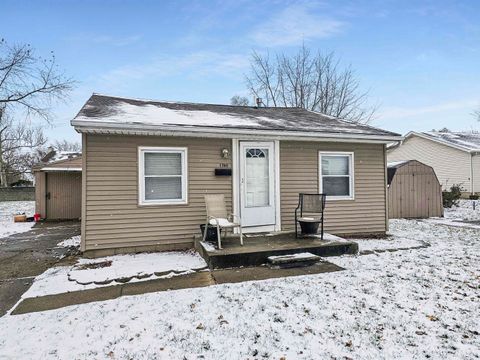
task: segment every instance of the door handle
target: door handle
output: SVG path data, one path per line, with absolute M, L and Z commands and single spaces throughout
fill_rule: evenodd
M 51 194 L 49 191 L 46 195 L 46 199 L 49 200 L 51 199 Z

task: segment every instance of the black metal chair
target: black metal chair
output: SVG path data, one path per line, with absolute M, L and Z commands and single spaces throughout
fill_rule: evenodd
M 324 211 L 326 203 L 326 194 L 314 194 L 300 193 L 298 205 L 295 211 L 295 235 L 298 239 L 298 223 L 300 223 L 302 234 L 316 234 L 318 231 L 318 226 L 321 225 L 321 238 L 323 241 L 324 229 Z M 304 213 L 309 214 L 304 217 Z

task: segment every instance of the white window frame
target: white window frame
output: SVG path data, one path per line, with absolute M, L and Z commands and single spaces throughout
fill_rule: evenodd
M 319 192 L 323 194 L 323 186 L 322 163 L 322 156 L 343 156 L 348 157 L 349 161 L 349 188 L 350 196 L 343 196 L 327 195 L 327 202 L 329 199 L 334 200 L 355 200 L 354 191 L 354 152 L 343 152 L 323 151 L 319 151 Z M 338 175 L 338 177 L 345 177 L 345 175 Z M 335 175 L 326 175 L 331 177 L 335 177 Z
M 188 160 L 188 149 L 185 147 L 151 147 L 139 146 L 138 151 L 139 195 L 139 205 L 170 205 L 187 204 L 188 202 Z M 181 153 L 182 171 L 181 180 L 182 188 L 182 199 L 170 199 L 148 200 L 145 199 L 145 177 L 144 173 L 145 161 L 145 153 Z

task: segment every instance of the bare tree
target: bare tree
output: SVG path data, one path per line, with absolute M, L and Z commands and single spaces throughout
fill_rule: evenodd
M 14 123 L 11 118 L 8 118 L 5 112 L 0 109 L 0 187 L 6 187 L 12 178 L 29 173 L 33 165 L 38 162 L 44 153 L 42 147 L 46 144 L 47 140 L 40 126 L 34 127 L 28 124 L 27 121 Z
M 51 145 L 52 147 L 58 151 L 65 151 L 80 152 L 81 150 L 81 146 L 79 142 L 73 142 L 65 139 L 63 140 L 55 140 Z
M 241 106 L 248 106 L 249 104 L 249 99 L 246 97 L 238 95 L 234 95 L 230 100 L 230 104 L 232 105 Z
M 66 95 L 73 87 L 74 81 L 66 76 L 58 68 L 53 51 L 47 59 L 37 55 L 28 44 L 20 45 L 10 45 L 2 38 L 0 44 L 0 186 L 7 186 L 7 175 L 25 172 L 30 164 L 35 160 L 36 156 L 33 150 L 44 145 L 46 141 L 41 127 L 33 127 L 26 120 L 18 121 L 20 114 L 39 116 L 49 122 L 50 108 L 55 100 L 64 100 Z
M 262 98 L 263 102 L 268 106 L 298 107 L 320 112 L 325 114 L 355 122 L 367 123 L 373 119 L 377 106 L 369 105 L 368 91 L 362 91 L 359 81 L 351 67 L 341 68 L 339 62 L 334 53 L 325 54 L 319 53 L 312 55 L 309 49 L 303 46 L 298 53 L 292 56 L 280 53 L 272 57 L 268 54 L 262 55 L 256 52 L 252 54 L 250 73 L 246 75 L 246 83 L 249 90 L 254 96 Z
M 14 45 L 10 46 L 4 39 L 0 39 L 0 106 L 4 112 L 12 113 L 16 110 L 24 110 L 29 114 L 37 115 L 47 120 L 49 117 L 49 111 L 53 101 L 64 99 L 67 93 L 71 90 L 74 83 L 72 79 L 66 77 L 58 68 L 54 54 L 52 51 L 49 58 L 43 58 L 36 55 L 30 45 Z

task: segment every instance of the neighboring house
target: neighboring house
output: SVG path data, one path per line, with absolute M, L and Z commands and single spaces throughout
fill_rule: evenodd
M 417 160 L 433 168 L 444 190 L 448 189 L 454 184 L 460 184 L 463 188 L 464 192 L 470 194 L 480 192 L 480 134 L 469 132 L 409 132 L 401 143 L 388 148 L 388 162 L 411 160 Z
M 32 169 L 35 176 L 35 211 L 42 219 L 51 220 L 79 219 L 81 217 L 82 165 L 82 157 L 80 152 L 58 152 L 52 150 Z
M 356 124 L 302 109 L 234 106 L 151 101 L 115 97 L 93 94 L 71 123 L 82 136 L 83 161 L 82 214 L 82 236 L 81 249 L 95 256 L 115 253 L 190 248 L 206 217 L 204 198 L 205 193 L 223 193 L 228 207 L 241 217 L 245 233 L 290 230 L 294 229 L 294 213 L 300 192 L 314 193 L 327 192 L 326 230 L 334 234 L 385 233 L 388 227 L 386 200 L 386 144 L 403 139 L 400 135 L 365 125 Z

